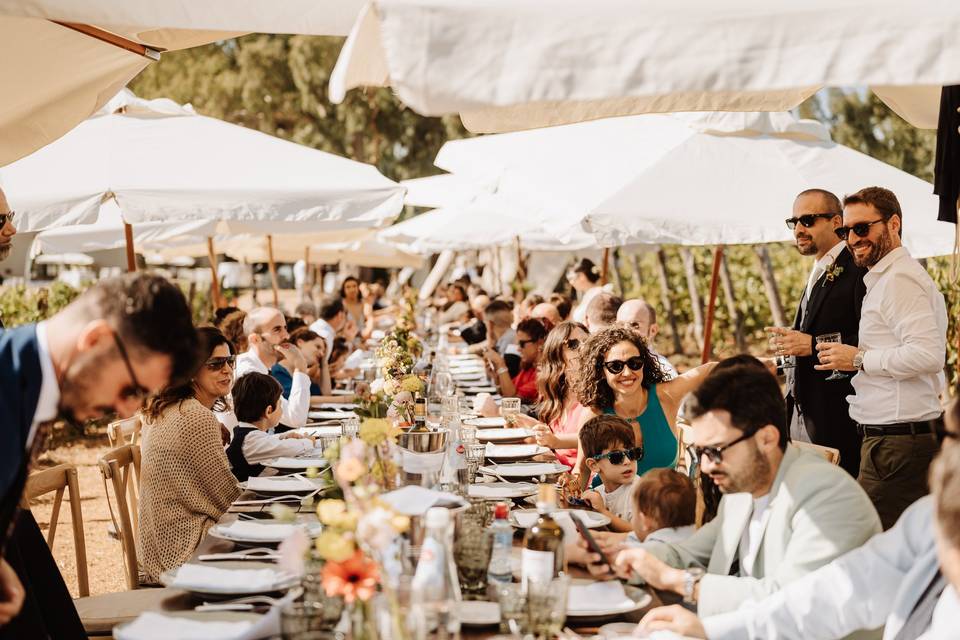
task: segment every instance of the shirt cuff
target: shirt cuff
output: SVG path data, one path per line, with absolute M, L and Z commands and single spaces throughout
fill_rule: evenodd
M 299 371 L 295 371 L 292 377 L 292 383 L 305 389 L 309 390 L 310 385 L 311 381 L 309 377 L 306 373 Z
M 883 369 L 882 356 L 884 351 L 875 349 L 868 351 L 864 351 L 862 363 L 862 370 L 866 373 L 874 373 L 881 372 Z
M 745 622 L 741 613 L 736 611 L 710 616 L 703 619 L 702 623 L 705 633 L 707 640 L 749 640 L 749 634 L 747 631 Z

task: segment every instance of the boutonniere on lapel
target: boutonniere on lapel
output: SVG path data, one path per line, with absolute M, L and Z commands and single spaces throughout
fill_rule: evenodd
M 831 283 L 837 279 L 844 270 L 844 266 L 838 265 L 834 262 L 826 268 L 823 281 L 821 285 L 822 287 L 826 286 L 828 282 Z

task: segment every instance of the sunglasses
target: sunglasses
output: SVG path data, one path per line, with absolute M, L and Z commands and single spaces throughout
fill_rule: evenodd
M 715 464 L 720 464 L 723 460 L 723 452 L 735 445 L 752 437 L 754 433 L 745 433 L 744 435 L 725 445 L 700 447 L 693 445 L 689 445 L 686 449 L 692 459 L 698 463 L 704 454 Z
M 115 344 L 119 352 L 132 382 L 121 390 L 120 396 L 123 400 L 136 399 L 141 401 L 149 395 L 149 391 L 139 383 L 134 372 L 126 350 L 119 336 L 115 332 L 112 333 Z
M 806 228 L 811 228 L 816 222 L 818 218 L 822 218 L 829 219 L 839 215 L 835 213 L 819 213 L 815 214 L 807 214 L 797 217 L 792 217 L 785 220 L 788 229 L 793 230 L 798 223 Z
M 521 349 L 525 348 L 528 344 L 536 343 L 538 341 L 530 339 L 526 339 L 528 340 L 518 340 L 518 344 Z
M 15 216 L 15 211 L 11 211 L 7 213 L 0 213 L 0 230 L 8 223 L 13 223 Z
M 623 463 L 625 458 L 631 461 L 638 461 L 642 459 L 644 455 L 644 450 L 642 446 L 624 450 L 620 450 L 612 451 L 594 456 L 591 459 L 598 461 L 604 459 L 608 460 L 614 465 L 619 465 Z
M 612 360 L 604 362 L 602 366 L 610 373 L 615 375 L 621 373 L 626 365 L 631 371 L 638 371 L 642 369 L 644 365 L 644 361 L 642 357 L 638 356 L 634 356 L 625 361 L 623 360 Z
M 208 359 L 205 363 L 207 369 L 214 372 L 223 370 L 227 366 L 234 368 L 236 360 L 236 355 L 231 355 L 226 357 L 216 357 Z
M 569 339 L 565 341 L 565 346 L 567 349 L 575 351 L 579 349 L 580 345 L 580 339 Z
M 883 218 L 869 222 L 858 223 L 850 226 L 841 226 L 834 230 L 837 236 L 842 240 L 847 240 L 848 235 L 852 232 L 857 236 L 863 238 L 867 236 L 872 225 L 882 222 L 886 222 Z

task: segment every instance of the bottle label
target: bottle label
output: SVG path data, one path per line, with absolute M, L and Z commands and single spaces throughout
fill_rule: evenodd
M 525 587 L 529 581 L 544 582 L 549 582 L 553 579 L 555 570 L 555 556 L 553 552 L 545 551 L 537 551 L 524 548 L 522 551 L 521 558 L 521 569 L 522 583 Z

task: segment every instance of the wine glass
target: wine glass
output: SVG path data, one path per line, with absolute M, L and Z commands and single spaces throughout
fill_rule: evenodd
M 768 343 L 770 350 L 776 353 L 777 366 L 781 369 L 793 368 L 796 367 L 796 356 L 783 355 L 778 344 L 778 339 L 781 334 L 775 330 L 790 331 L 793 327 L 768 327 Z
M 842 343 L 842 335 L 838 332 L 817 335 L 815 339 L 817 344 L 824 343 Z M 839 370 L 833 370 L 830 376 L 825 379 L 829 381 L 845 379 L 848 375 L 840 372 Z

